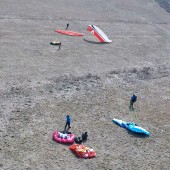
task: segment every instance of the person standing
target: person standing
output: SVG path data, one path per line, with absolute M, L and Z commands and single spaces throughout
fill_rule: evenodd
M 137 97 L 134 93 L 132 97 L 131 95 L 130 104 L 130 106 L 129 107 L 131 111 L 135 111 L 134 110 L 133 104 L 137 101 Z
M 68 131 L 71 127 L 70 128 L 71 119 L 69 115 L 67 115 L 66 118 L 66 123 L 64 131 L 66 132 L 66 129 L 68 125 L 67 133 Z
M 59 47 L 57 51 L 61 49 L 61 41 L 59 44 Z
M 68 29 L 69 25 L 69 23 L 67 23 L 66 30 Z

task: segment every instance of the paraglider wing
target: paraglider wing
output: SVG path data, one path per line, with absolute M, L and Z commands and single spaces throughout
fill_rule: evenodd
M 139 133 L 147 135 L 150 135 L 150 132 L 147 131 L 143 128 L 138 126 L 132 125 L 128 125 L 127 128 L 129 130 L 132 132 Z
M 124 123 L 122 120 L 116 119 L 115 118 L 111 120 L 113 121 L 113 122 L 121 127 L 125 127 L 124 126 L 123 122 Z
M 96 156 L 96 152 L 91 148 L 86 147 L 83 145 L 78 144 L 74 144 L 70 146 L 69 149 L 75 154 L 79 157 L 82 158 L 94 158 Z
M 109 40 L 109 39 L 103 31 L 96 26 L 94 25 L 88 25 L 87 30 L 99 39 L 99 41 L 103 43 L 108 43 L 113 41 L 111 40 Z
M 68 35 L 71 36 L 84 36 L 84 34 L 77 32 L 64 30 L 55 30 L 55 32 L 62 34 Z
M 149 132 L 143 128 L 132 122 L 127 122 L 117 119 L 113 118 L 115 119 L 112 119 L 113 122 L 121 127 L 125 128 L 130 131 L 134 133 L 144 134 L 149 136 L 150 134 L 150 132 Z

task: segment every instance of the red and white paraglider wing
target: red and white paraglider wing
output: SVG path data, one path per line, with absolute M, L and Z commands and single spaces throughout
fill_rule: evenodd
M 109 39 L 103 31 L 96 26 L 94 25 L 88 25 L 87 30 L 95 36 L 97 37 L 95 38 L 98 38 L 100 42 L 104 43 L 108 43 L 113 41 Z
M 75 154 L 79 157 L 82 158 L 94 158 L 96 156 L 96 152 L 91 148 L 86 147 L 83 145 L 78 144 L 74 144 L 70 146 L 69 149 Z

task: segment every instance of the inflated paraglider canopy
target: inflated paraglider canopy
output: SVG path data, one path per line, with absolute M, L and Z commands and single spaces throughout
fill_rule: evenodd
M 68 135 L 68 133 L 60 132 L 56 131 L 58 132 L 54 132 L 53 135 L 53 139 L 57 142 L 67 144 L 73 144 L 74 142 L 75 137 L 74 134 L 69 133 Z
M 96 152 L 91 148 L 86 147 L 83 145 L 78 144 L 74 144 L 70 146 L 69 149 L 75 154 L 77 154 L 75 155 L 81 158 L 94 158 L 96 156 Z
M 73 31 L 63 30 L 55 30 L 55 32 L 62 34 L 68 35 L 71 36 L 84 36 L 84 34 L 82 33 L 77 32 Z
M 92 34 L 102 43 L 109 43 L 113 41 L 109 39 L 103 31 L 96 26 L 94 25 L 88 25 L 87 30 Z
M 113 118 L 115 119 L 112 119 L 113 122 L 121 127 L 125 128 L 130 131 L 134 133 L 142 134 L 147 135 L 149 136 L 150 134 L 150 132 L 149 132 L 143 128 L 132 122 L 127 122 L 117 119 Z

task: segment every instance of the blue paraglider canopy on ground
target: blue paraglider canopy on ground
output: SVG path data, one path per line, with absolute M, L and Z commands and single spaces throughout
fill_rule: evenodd
M 149 136 L 150 134 L 150 132 L 149 132 L 143 128 L 132 122 L 127 122 L 117 119 L 112 119 L 113 122 L 121 127 L 125 128 L 130 131 L 134 133 L 144 134 Z

